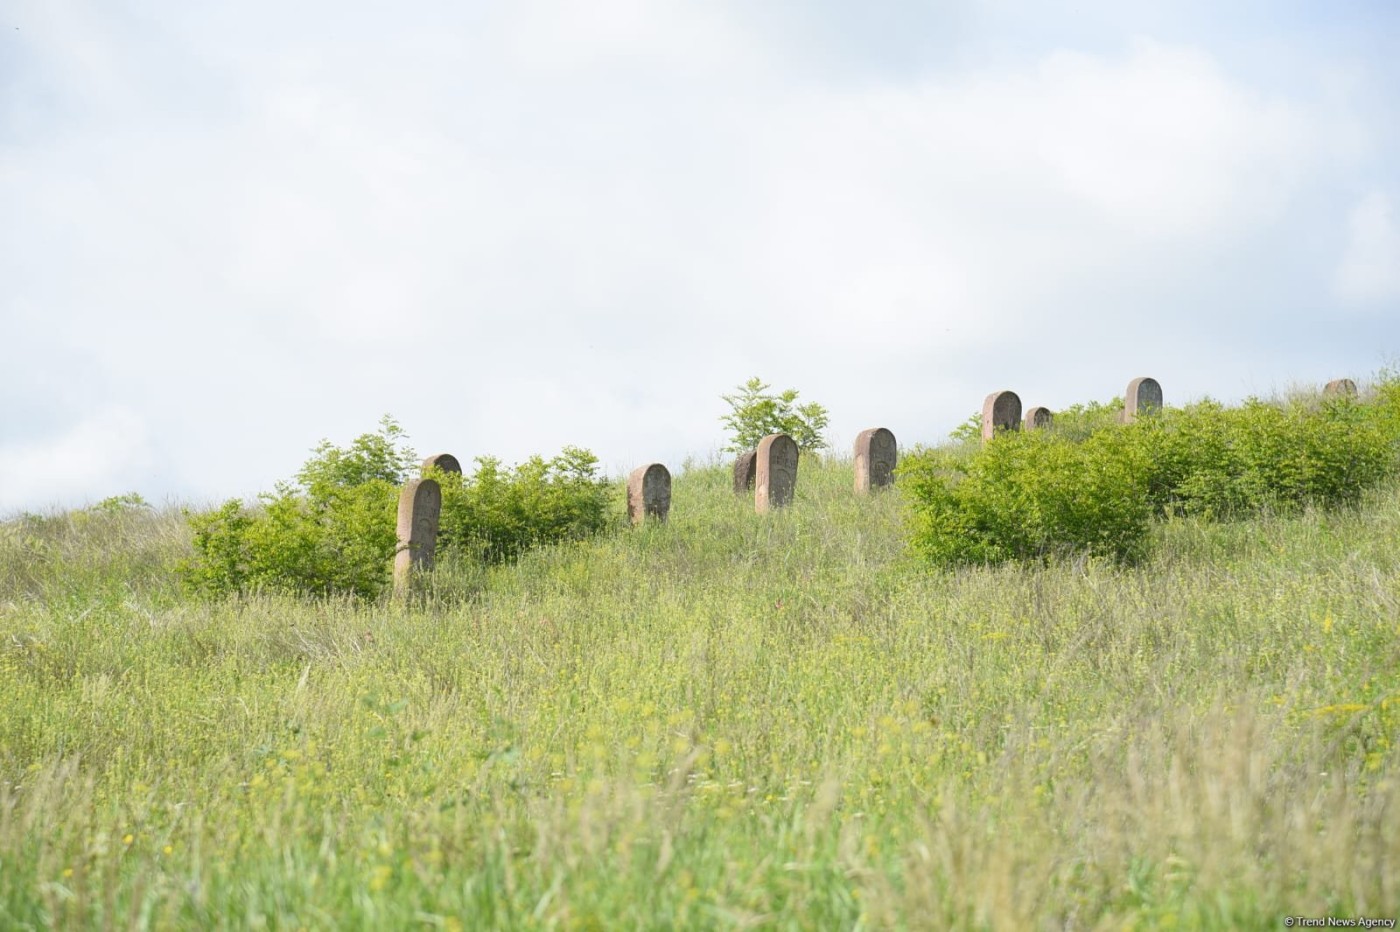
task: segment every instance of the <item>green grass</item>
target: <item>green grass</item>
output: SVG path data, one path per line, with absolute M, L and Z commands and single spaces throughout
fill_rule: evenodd
M 730 491 L 726 467 L 678 472 L 671 523 L 529 554 L 513 567 L 443 567 L 410 605 L 260 596 L 206 603 L 182 595 L 172 567 L 190 548 L 180 515 L 139 511 L 19 519 L 0 526 L 0 928 L 732 928 L 1279 928 L 1284 915 L 1397 916 L 1400 902 L 1400 488 L 1372 496 L 1362 509 L 1224 524 L 1179 520 L 1154 526 L 1153 556 L 1136 568 L 1093 562 L 928 572 L 905 556 L 901 493 L 853 497 L 849 463 L 804 461 L 795 505 L 762 519 Z

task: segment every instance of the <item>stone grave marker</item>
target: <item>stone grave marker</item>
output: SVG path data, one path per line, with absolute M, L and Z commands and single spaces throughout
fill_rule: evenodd
M 754 489 L 757 451 L 749 451 L 739 455 L 733 466 L 733 486 L 736 494 L 743 495 Z
M 1163 405 L 1163 394 L 1161 386 L 1156 380 L 1149 377 L 1140 377 L 1132 380 L 1127 387 L 1122 418 L 1123 423 L 1132 423 L 1140 415 L 1161 409 Z
M 1026 411 L 1024 421 L 1024 429 L 1033 430 L 1051 427 L 1053 423 L 1053 413 L 1048 408 L 1041 406 L 1033 406 Z
M 984 442 L 993 438 L 998 431 L 1019 430 L 1022 418 L 1022 408 L 1021 399 L 1013 392 L 1008 390 L 989 394 L 985 399 L 982 414 L 982 437 Z
M 627 504 L 629 517 L 633 525 L 642 525 L 649 516 L 664 522 L 668 515 L 671 502 L 671 473 L 662 463 L 652 463 L 633 470 L 629 476 L 627 484 Z
M 897 453 L 897 444 L 894 434 L 886 428 L 872 428 L 862 431 L 857 437 L 854 445 L 855 467 L 855 490 L 857 494 L 865 494 L 873 490 L 893 484 Z
M 1356 384 L 1353 380 L 1346 378 L 1329 381 L 1324 390 L 1324 395 L 1331 396 L 1346 396 L 1355 397 L 1358 393 Z
M 436 468 L 446 473 L 462 474 L 462 469 L 460 463 L 456 457 L 448 453 L 441 453 L 430 456 L 423 460 L 422 467 L 424 472 L 431 468 Z
M 796 442 L 786 434 L 774 434 L 766 437 L 761 441 L 756 452 L 755 483 L 755 511 L 760 514 L 790 504 L 794 496 L 798 464 L 798 448 Z
M 403 488 L 399 502 L 397 521 L 398 548 L 394 564 L 394 586 L 396 593 L 404 594 L 410 588 L 412 577 L 417 571 L 432 569 L 441 507 L 441 490 L 438 482 L 430 478 L 410 480 Z

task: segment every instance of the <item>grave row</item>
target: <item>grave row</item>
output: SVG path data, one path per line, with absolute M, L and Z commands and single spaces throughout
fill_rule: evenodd
M 1050 409 L 1040 406 L 1030 407 L 1022 416 L 1022 404 L 1018 395 L 1010 389 L 989 394 L 985 399 L 981 416 L 981 432 L 984 441 L 992 439 L 997 433 L 1006 431 L 1043 429 L 1053 426 L 1054 414 Z M 1129 382 L 1125 395 L 1124 406 L 1119 415 L 1120 422 L 1130 423 L 1149 411 L 1161 408 L 1163 403 L 1162 388 L 1156 379 L 1141 376 Z
M 426 477 L 408 481 L 401 494 L 397 522 L 398 546 L 394 567 L 395 592 L 407 592 L 413 574 L 433 566 L 441 503 L 441 487 L 436 480 Z M 789 435 L 779 433 L 765 437 L 755 450 L 742 453 L 733 464 L 733 489 L 739 496 L 753 492 L 755 513 L 763 514 L 791 503 L 795 492 L 799 455 L 798 445 Z M 854 444 L 854 491 L 865 495 L 893 483 L 897 454 L 897 440 L 889 429 L 878 427 L 861 431 Z M 671 505 L 671 473 L 662 463 L 650 463 L 632 470 L 627 481 L 627 510 L 632 525 L 641 525 L 649 518 L 665 522 Z M 1005 389 L 986 396 L 981 417 L 984 443 L 1004 431 L 1044 429 L 1053 425 L 1054 413 L 1039 405 L 1022 412 L 1022 402 L 1016 393 Z M 1162 388 L 1155 379 L 1140 376 L 1129 383 L 1119 419 L 1126 424 L 1164 405 Z M 425 458 L 422 468 L 461 474 L 461 465 L 454 455 L 443 453 Z M 1329 381 L 1323 392 L 1328 395 L 1357 395 L 1356 384 L 1348 378 Z

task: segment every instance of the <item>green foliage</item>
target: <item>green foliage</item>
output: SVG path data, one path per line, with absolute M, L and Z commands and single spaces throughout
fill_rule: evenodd
M 114 515 L 126 513 L 136 510 L 151 509 L 149 504 L 139 493 L 131 492 L 120 495 L 111 496 L 90 507 L 87 511 L 93 514 Z
M 333 489 L 344 489 L 362 486 L 379 479 L 393 486 L 401 486 L 412 474 L 417 461 L 414 451 L 406 445 L 406 433 L 388 414 L 381 418 L 378 432 L 359 435 L 346 449 L 338 448 L 325 439 L 315 448 L 313 458 L 306 463 L 297 475 L 297 480 L 313 497 Z
M 1141 557 L 1146 550 L 1150 511 L 1147 498 L 1147 463 L 1142 453 L 1117 433 L 1102 433 L 1080 444 L 1046 431 L 1007 433 L 968 458 L 938 450 L 911 456 L 901 465 L 899 482 L 914 503 L 910 545 L 914 551 L 937 565 L 996 563 L 1082 553 L 1127 561 Z
M 981 412 L 977 411 L 971 415 L 948 435 L 950 440 L 956 443 L 962 444 L 981 443 Z
M 828 411 L 818 403 L 796 404 L 799 393 L 790 388 L 777 395 L 769 393 L 770 387 L 755 376 L 739 387 L 736 393 L 721 396 L 731 407 L 731 413 L 720 418 L 730 433 L 730 442 L 725 450 L 740 453 L 755 449 L 763 438 L 773 433 L 785 433 L 792 437 L 801 451 L 816 451 L 828 445 L 823 433 L 829 422 Z
M 1275 403 L 1253 399 L 1234 409 L 1209 401 L 1155 412 L 1125 426 L 1120 423 L 1121 400 L 1074 406 L 1057 414 L 1052 430 L 1008 434 L 985 446 L 971 445 L 980 423 L 972 418 L 952 433 L 961 445 L 911 456 L 902 470 L 915 507 L 911 547 L 935 565 L 1038 559 L 1054 553 L 1085 553 L 1133 560 L 1145 553 L 1149 515 L 1225 520 L 1313 507 L 1334 508 L 1358 504 L 1365 492 L 1396 473 L 1400 449 L 1400 379 L 1387 375 L 1376 385 L 1369 403 L 1345 396 L 1297 398 Z
M 1345 916 L 1394 915 L 1400 847 L 1400 648 L 1395 615 L 1400 485 L 1368 497 L 1365 508 L 1264 516 L 1226 524 L 1188 517 L 1153 528 L 1157 558 L 1126 573 L 1105 560 L 926 573 L 904 561 L 903 493 L 856 498 L 848 462 L 804 463 L 803 494 L 775 521 L 756 521 L 722 466 L 677 471 L 671 522 L 534 552 L 482 572 L 491 586 L 483 598 L 440 598 L 440 585 L 401 605 L 267 595 L 200 604 L 169 586 L 172 562 L 188 547 L 188 526 L 176 516 L 138 509 L 112 520 L 0 523 L 0 929 L 116 928 L 901 928 L 1278 928 L 1282 903 Z
M 777 521 L 755 521 L 721 466 L 677 473 L 678 510 L 669 524 L 538 551 L 489 570 L 490 595 L 378 605 L 270 595 L 196 605 L 163 582 L 188 539 L 185 522 L 140 508 L 116 517 L 0 525 L 0 928 L 705 928 L 742 924 L 778 928 L 1263 928 L 1277 922 L 1280 903 L 1320 903 L 1341 916 L 1393 913 L 1393 870 L 1356 868 L 1400 863 L 1400 648 L 1393 611 L 1400 487 L 1369 498 L 1366 508 L 1274 515 L 1225 524 L 1187 517 L 1155 529 L 1161 559 L 1126 573 L 1105 562 L 912 573 L 903 553 L 902 494 L 853 497 L 848 463 L 805 464 L 803 496 Z
M 361 435 L 344 449 L 323 441 L 292 483 L 279 483 L 275 492 L 260 495 L 261 509 L 249 509 L 235 499 L 211 512 L 190 514 L 195 554 L 183 567 L 184 579 L 194 590 L 218 596 L 255 589 L 320 595 L 344 593 L 374 599 L 389 584 L 389 568 L 396 546 L 396 513 L 399 490 L 416 458 L 400 427 L 386 415 L 377 433 Z
M 1092 401 L 1087 403 L 1077 403 L 1059 411 L 1054 412 L 1053 431 L 1060 436 L 1075 440 L 1082 440 L 1099 431 L 1115 427 L 1120 423 L 1125 401 L 1120 397 L 1116 397 L 1107 402 Z
M 236 499 L 211 512 L 189 515 L 195 554 L 183 567 L 183 579 L 193 590 L 217 596 L 257 590 L 322 595 L 341 593 L 372 600 L 388 587 L 397 544 L 396 519 L 399 494 L 417 459 L 399 426 L 386 416 L 377 433 L 361 435 L 344 449 L 323 441 L 292 483 L 279 484 L 275 492 L 261 495 L 261 508 L 249 509 Z M 605 527 L 609 485 L 596 475 L 597 459 L 586 450 L 570 448 L 548 462 L 537 456 L 510 470 L 492 458 L 481 458 L 472 477 L 432 471 L 444 489 L 438 552 L 441 558 L 493 563 L 512 559 L 531 547 L 593 534 Z
M 1369 403 L 1374 412 L 1375 421 L 1387 435 L 1394 438 L 1400 438 L 1400 369 L 1387 368 L 1382 370 L 1371 385 Z
M 1129 428 L 1134 440 L 1151 464 L 1150 499 L 1158 514 L 1193 515 L 1219 520 L 1310 506 L 1333 508 L 1358 503 L 1363 492 L 1393 473 L 1396 460 L 1396 436 L 1383 406 L 1365 405 L 1350 397 L 1336 396 L 1315 401 L 1299 400 L 1278 404 L 1252 399 L 1236 409 L 1205 401 L 1142 418 Z
M 547 461 L 536 455 L 511 470 L 492 457 L 477 458 L 475 472 L 469 476 L 433 471 L 443 488 L 443 507 L 438 546 L 445 552 L 483 563 L 498 563 L 515 559 L 526 550 L 544 543 L 581 539 L 606 528 L 610 488 L 608 482 L 597 475 L 597 458 L 589 451 L 567 446 L 559 456 Z

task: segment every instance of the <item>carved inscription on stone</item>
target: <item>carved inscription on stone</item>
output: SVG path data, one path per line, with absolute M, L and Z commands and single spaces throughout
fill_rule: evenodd
M 761 441 L 756 452 L 755 485 L 755 511 L 760 514 L 790 504 L 794 496 L 798 464 L 798 448 L 796 442 L 786 434 L 774 434 L 766 437 Z
M 999 432 L 1020 429 L 1022 417 L 1022 406 L 1020 398 L 1010 390 L 990 393 L 985 399 L 982 414 L 982 437 L 984 441 L 990 440 Z
M 448 453 L 441 453 L 427 457 L 421 465 L 424 472 L 431 468 L 436 468 L 446 473 L 462 474 L 462 469 L 460 463 L 456 457 Z
M 671 501 L 671 476 L 668 469 L 661 463 L 652 463 L 633 470 L 629 476 L 627 487 L 627 503 L 630 520 L 635 525 L 641 525 L 649 516 L 665 522 L 668 515 Z
M 1124 423 L 1131 423 L 1140 415 L 1161 409 L 1163 405 L 1163 394 L 1161 386 L 1156 380 L 1149 377 L 1134 378 L 1129 384 L 1125 394 L 1124 409 L 1122 419 Z
M 892 432 L 885 428 L 872 428 L 861 432 L 856 439 L 854 447 L 855 477 L 855 491 L 860 495 L 893 483 L 897 454 L 896 440 Z
M 1053 423 L 1053 413 L 1048 408 L 1041 406 L 1033 406 L 1026 411 L 1024 419 L 1024 429 L 1033 430 L 1051 427 Z

